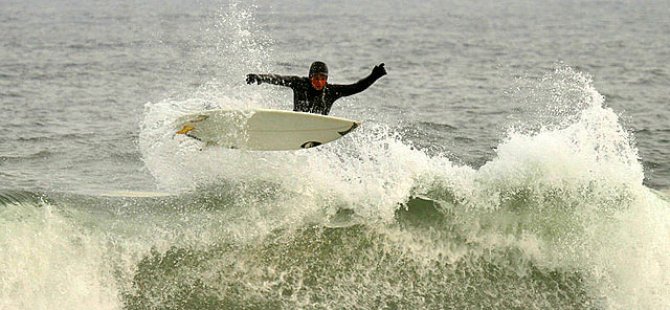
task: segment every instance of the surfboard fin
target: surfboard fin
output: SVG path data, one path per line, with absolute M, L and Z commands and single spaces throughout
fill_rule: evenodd
M 347 130 L 346 131 L 338 132 L 341 136 L 343 136 L 349 133 L 358 127 L 358 123 L 353 123 L 351 127 Z
M 321 142 L 313 141 L 309 141 L 304 143 L 301 145 L 301 148 L 305 149 L 314 147 L 318 146 L 322 144 Z

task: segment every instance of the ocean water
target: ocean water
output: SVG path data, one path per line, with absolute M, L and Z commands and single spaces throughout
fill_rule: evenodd
M 670 70 L 670 5 L 663 1 L 426 1 L 411 4 L 403 1 L 165 1 L 2 0 L 0 8 L 0 309 L 665 309 L 670 303 Z M 182 114 L 216 108 L 292 108 L 291 91 L 268 85 L 246 85 L 243 80 L 248 72 L 304 75 L 314 59 L 329 63 L 331 83 L 352 83 L 367 75 L 374 65 L 385 62 L 388 74 L 363 93 L 337 101 L 330 114 L 364 121 L 359 130 L 331 144 L 297 152 L 247 152 L 203 147 L 197 141 L 174 136 L 174 120 Z

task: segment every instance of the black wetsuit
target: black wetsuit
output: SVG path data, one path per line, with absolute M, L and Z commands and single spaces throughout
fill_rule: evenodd
M 315 113 L 326 115 L 328 114 L 334 102 L 341 97 L 348 96 L 358 93 L 366 89 L 382 76 L 373 72 L 365 78 L 353 84 L 347 85 L 328 84 L 321 90 L 314 89 L 308 77 L 290 76 L 285 76 L 269 74 L 257 74 L 259 82 L 267 83 L 289 87 L 294 91 L 294 111 Z

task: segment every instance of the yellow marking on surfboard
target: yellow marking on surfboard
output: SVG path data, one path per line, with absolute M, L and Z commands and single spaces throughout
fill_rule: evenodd
M 179 134 L 186 134 L 195 129 L 195 127 L 187 124 L 182 127 L 183 128 L 175 133 Z

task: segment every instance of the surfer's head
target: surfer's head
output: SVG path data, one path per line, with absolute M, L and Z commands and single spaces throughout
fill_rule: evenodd
M 328 76 L 328 69 L 326 64 L 319 61 L 317 61 L 312 63 L 310 67 L 309 76 L 310 82 L 314 89 L 318 90 L 322 90 L 326 85 L 327 80 Z

